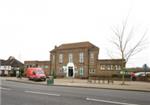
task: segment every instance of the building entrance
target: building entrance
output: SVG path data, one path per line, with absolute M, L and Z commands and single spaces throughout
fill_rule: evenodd
M 73 77 L 73 67 L 68 67 L 68 75 L 69 77 Z

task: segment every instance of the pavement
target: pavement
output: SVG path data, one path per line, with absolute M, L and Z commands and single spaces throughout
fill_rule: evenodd
M 54 84 L 50 86 L 59 86 L 74 87 L 89 88 L 105 89 L 120 90 L 135 91 L 137 91 L 150 92 L 150 84 L 149 82 L 133 81 L 125 81 L 125 85 L 121 85 L 122 81 L 114 81 L 113 85 L 112 83 L 110 83 L 108 84 L 106 80 L 105 83 L 102 83 L 102 80 L 100 83 L 97 81 L 92 81 L 92 83 L 89 83 L 87 79 L 78 79 L 66 78 L 63 78 L 59 79 L 54 79 Z M 39 82 L 39 81 L 37 82 L 28 80 L 28 78 L 22 78 L 22 79 L 14 77 L 0 77 L 1 80 L 13 81 L 17 82 L 26 83 L 38 85 L 47 85 L 47 81 L 43 82 Z

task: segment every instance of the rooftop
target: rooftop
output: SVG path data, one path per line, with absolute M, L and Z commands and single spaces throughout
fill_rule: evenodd
M 68 43 L 62 44 L 60 46 L 56 47 L 54 47 L 56 48 L 51 51 L 51 52 L 56 50 L 69 49 L 83 48 L 99 48 L 88 41 L 86 41 L 84 42 Z

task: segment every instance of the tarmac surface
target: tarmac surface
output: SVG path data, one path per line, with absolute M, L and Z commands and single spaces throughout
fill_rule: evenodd
M 17 82 L 13 81 L 15 80 L 10 81 L 2 80 L 0 85 L 1 97 L 1 103 L 0 105 L 150 105 L 150 99 L 149 101 L 150 93 L 150 92 L 132 91 L 117 90 L 107 89 L 103 89 L 99 88 L 97 89 L 93 88 L 89 88 L 65 86 L 57 86 L 53 85 L 51 86 L 44 84 L 38 84 L 42 82 L 38 82 L 32 83 L 31 82 L 30 80 L 29 83 L 22 83 L 21 81 Z M 67 82 L 71 82 L 73 81 L 68 80 L 64 80 Z M 74 81 L 72 82 L 77 82 L 77 81 L 78 80 Z
M 107 81 L 104 82 L 104 84 L 101 80 L 99 84 L 99 81 L 92 81 L 92 83 L 88 82 L 88 80 L 86 79 L 78 79 L 66 78 L 62 78 L 60 79 L 54 79 L 54 84 L 50 85 L 51 86 L 58 86 L 75 87 L 88 88 L 107 89 L 118 90 L 139 91 L 150 92 L 150 82 L 134 81 L 125 81 L 125 85 L 121 85 L 122 81 L 114 81 L 114 83 L 109 83 L 108 85 Z M 37 82 L 35 81 L 28 80 L 28 78 L 23 78 L 19 79 L 21 78 L 11 77 L 0 77 L 1 80 L 12 81 L 25 83 L 41 85 L 47 85 L 47 81 L 42 82 L 38 81 Z

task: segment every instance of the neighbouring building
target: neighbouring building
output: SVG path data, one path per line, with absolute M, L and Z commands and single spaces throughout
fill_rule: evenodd
M 38 61 L 34 60 L 36 61 L 24 61 L 25 69 L 26 71 L 26 68 L 33 67 L 38 67 L 42 68 L 47 76 L 51 75 L 50 74 L 50 61 Z
M 84 78 L 88 78 L 89 75 L 95 75 L 100 72 L 104 70 L 110 70 L 110 72 L 115 70 L 117 72 L 121 70 L 121 59 L 114 59 L 100 60 L 98 59 L 99 53 L 99 48 L 93 44 L 87 41 L 87 42 L 70 43 L 66 44 L 62 44 L 59 46 L 57 47 L 56 45 L 54 49 L 50 51 L 50 64 L 51 68 L 50 69 L 51 74 L 55 75 L 58 77 L 69 77 Z
M 16 57 L 11 56 L 6 60 L 2 60 L 1 58 L 0 63 L 0 75 L 3 76 L 12 76 L 10 75 L 15 76 L 16 75 L 16 71 L 21 70 L 19 69 L 23 69 L 24 65 L 22 62 L 16 59 L 14 58 Z
M 10 75 L 11 67 L 11 66 L 7 64 L 5 60 L 1 59 L 0 62 L 0 76 L 3 76 Z
M 116 74 L 120 74 L 121 69 L 122 61 L 121 59 L 103 59 L 96 61 L 98 62 L 97 65 L 97 69 L 96 74 L 100 74 L 104 75 L 101 73 L 104 73 L 102 72 L 107 73 L 109 72 L 104 72 L 105 71 L 109 71 L 110 74 L 111 73 Z M 124 65 L 122 66 L 125 66 L 125 62 Z

